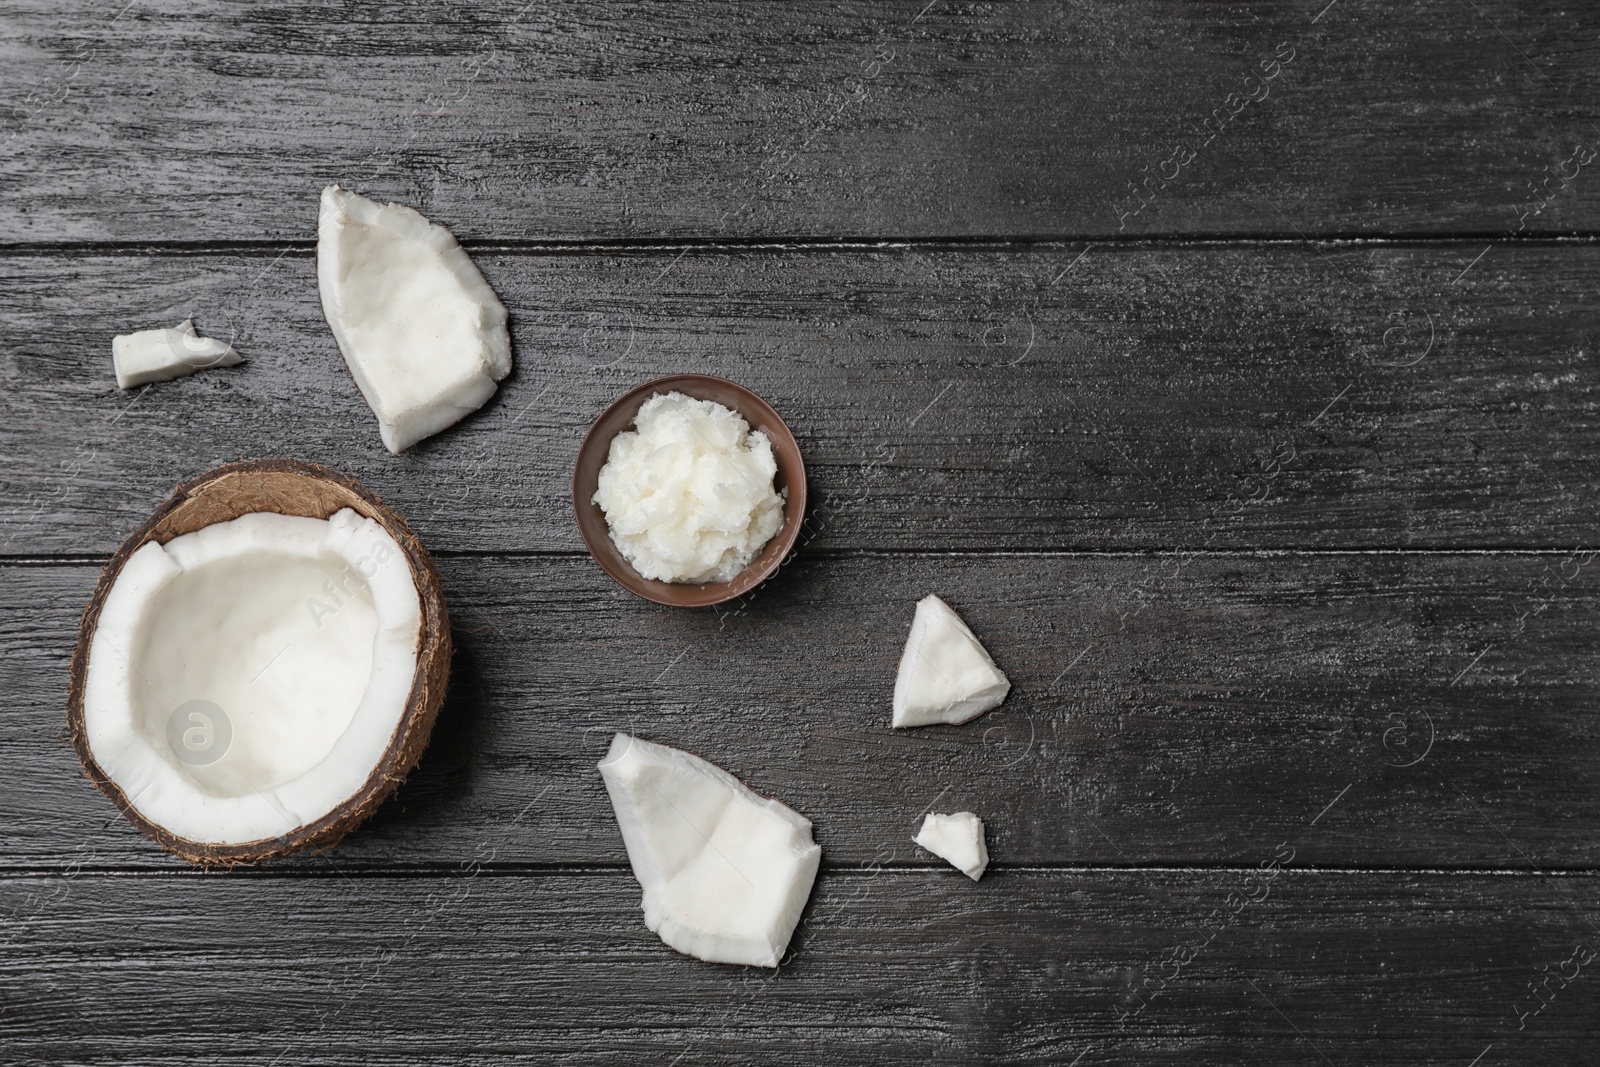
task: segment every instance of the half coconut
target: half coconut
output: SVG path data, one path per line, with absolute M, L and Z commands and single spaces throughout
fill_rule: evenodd
M 105 568 L 80 624 L 69 689 L 68 727 L 85 773 L 143 833 L 186 860 L 205 865 L 254 862 L 336 842 L 372 814 L 416 765 L 444 699 L 451 657 L 450 627 L 440 582 L 426 551 L 394 512 L 354 482 L 324 467 L 291 459 L 232 463 L 184 484 L 119 549 Z

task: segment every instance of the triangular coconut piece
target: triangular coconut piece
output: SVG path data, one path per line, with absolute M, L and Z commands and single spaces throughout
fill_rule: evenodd
M 618 733 L 599 767 L 619 824 L 632 869 L 642 888 L 646 926 L 677 951 L 711 962 L 777 967 L 812 889 L 822 853 L 812 838 L 810 821 L 779 802 L 755 793 L 727 772 L 692 754 Z
M 928 814 L 913 842 L 945 860 L 975 881 L 979 880 L 987 867 L 988 857 L 982 820 L 971 812 L 960 812 L 953 814 Z
M 379 421 L 382 441 L 395 454 L 451 425 L 482 406 L 512 369 L 506 309 L 449 231 L 406 206 L 379 204 L 333 185 L 322 193 L 318 230 L 317 275 L 325 315 L 353 378 Z
M 935 594 L 920 600 L 899 667 L 893 699 L 892 727 L 908 727 L 939 723 L 960 724 L 1002 703 L 1011 686 L 1006 676 L 998 669 L 978 639 L 951 608 Z

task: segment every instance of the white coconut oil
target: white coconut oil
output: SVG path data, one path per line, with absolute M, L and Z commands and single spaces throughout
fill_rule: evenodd
M 649 397 L 635 418 L 635 429 L 618 434 L 613 440 L 593 498 L 605 514 L 613 543 L 643 577 L 674 583 L 726 582 L 739 574 L 782 527 L 785 495 L 775 490 L 776 461 L 770 441 L 735 412 L 719 404 L 673 392 Z

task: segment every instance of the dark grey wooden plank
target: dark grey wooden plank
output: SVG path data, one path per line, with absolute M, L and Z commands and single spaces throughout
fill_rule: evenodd
M 1568 548 L 1595 540 L 1592 457 L 1600 448 L 1595 361 L 1600 246 L 1461 245 L 1066 246 L 1033 251 L 888 249 L 478 256 L 512 310 L 518 368 L 486 410 L 399 458 L 387 455 L 320 315 L 309 256 L 16 256 L 0 259 L 0 554 L 109 552 L 178 481 L 225 459 L 289 454 L 328 463 L 359 478 L 405 513 L 430 547 L 442 550 L 582 550 L 570 512 L 570 466 L 588 422 L 625 388 L 662 373 L 715 372 L 753 386 L 791 420 L 811 469 L 816 547 L 928 550 L 1507 546 Z M 192 314 L 207 332 L 234 339 L 250 364 L 123 394 L 111 381 L 110 336 Z
M 422 11 L 400 4 L 109 2 L 73 5 L 34 0 L 9 4 L 0 42 L 8 77 L 0 117 L 0 241 L 294 239 L 311 235 L 316 189 L 334 179 L 416 204 L 470 238 L 1191 233 L 1485 233 L 1594 231 L 1600 206 L 1577 146 L 1600 143 L 1585 90 L 1600 71 L 1596 13 L 1577 4 L 1429 1 L 1380 12 L 1360 3 L 1245 4 L 887 3 L 528 5 L 516 0 Z
M 585 557 L 442 560 L 458 647 L 449 702 L 419 770 L 370 825 L 332 853 L 341 869 L 624 862 L 612 814 L 593 766 L 618 728 L 696 751 L 813 818 L 830 869 L 915 859 L 910 839 L 924 810 L 974 810 L 986 820 L 996 864 L 1248 864 L 1263 840 L 1322 815 L 1296 843 L 1306 864 L 1373 867 L 1599 867 L 1600 746 L 1591 727 L 1600 665 L 1593 638 L 1596 560 L 1555 556 L 1338 554 L 1179 557 L 927 556 L 799 559 L 751 600 L 724 614 L 656 608 L 619 590 Z M 93 583 L 91 566 L 1 568 L 0 649 L 8 696 L 0 729 L 0 862 L 11 868 L 55 868 L 84 857 L 101 866 L 177 864 L 136 834 L 78 772 L 61 716 L 74 621 Z M 933 590 L 951 599 L 987 644 L 1016 687 L 1004 707 L 969 725 L 894 732 L 887 728 L 894 671 L 915 600 Z
M 233 877 L 0 879 L 6 950 L 0 957 L 0 1039 L 10 1063 L 274 1064 L 647 1063 L 1461 1064 L 1588 1063 L 1600 1029 L 1592 1004 L 1595 877 L 1315 874 L 1289 864 L 1269 877 L 1258 865 L 1222 872 L 995 872 L 975 886 L 952 870 L 823 875 L 789 957 L 777 974 L 706 964 L 673 954 L 644 929 L 631 876 L 621 871 L 515 877 L 270 879 Z M 1534 983 L 1549 980 L 1546 1006 L 1517 1025 Z M 1293 840 L 1262 842 L 1260 863 L 1295 854 Z

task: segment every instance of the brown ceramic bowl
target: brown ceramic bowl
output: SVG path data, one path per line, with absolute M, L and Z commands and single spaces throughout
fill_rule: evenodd
M 621 586 L 650 601 L 668 606 L 701 607 L 718 604 L 744 595 L 776 571 L 797 540 L 806 507 L 807 487 L 804 464 L 794 435 L 772 407 L 753 392 L 731 381 L 699 373 L 662 377 L 629 390 L 596 418 L 580 448 L 573 476 L 573 495 L 578 526 L 590 553 L 605 572 Z M 600 470 L 607 461 L 613 437 L 631 427 L 640 408 L 651 396 L 673 392 L 718 403 L 739 413 L 753 429 L 763 432 L 772 444 L 777 466 L 775 488 L 787 491 L 783 525 L 744 570 L 731 581 L 698 585 L 664 582 L 642 577 L 615 547 L 602 509 L 593 502 Z

